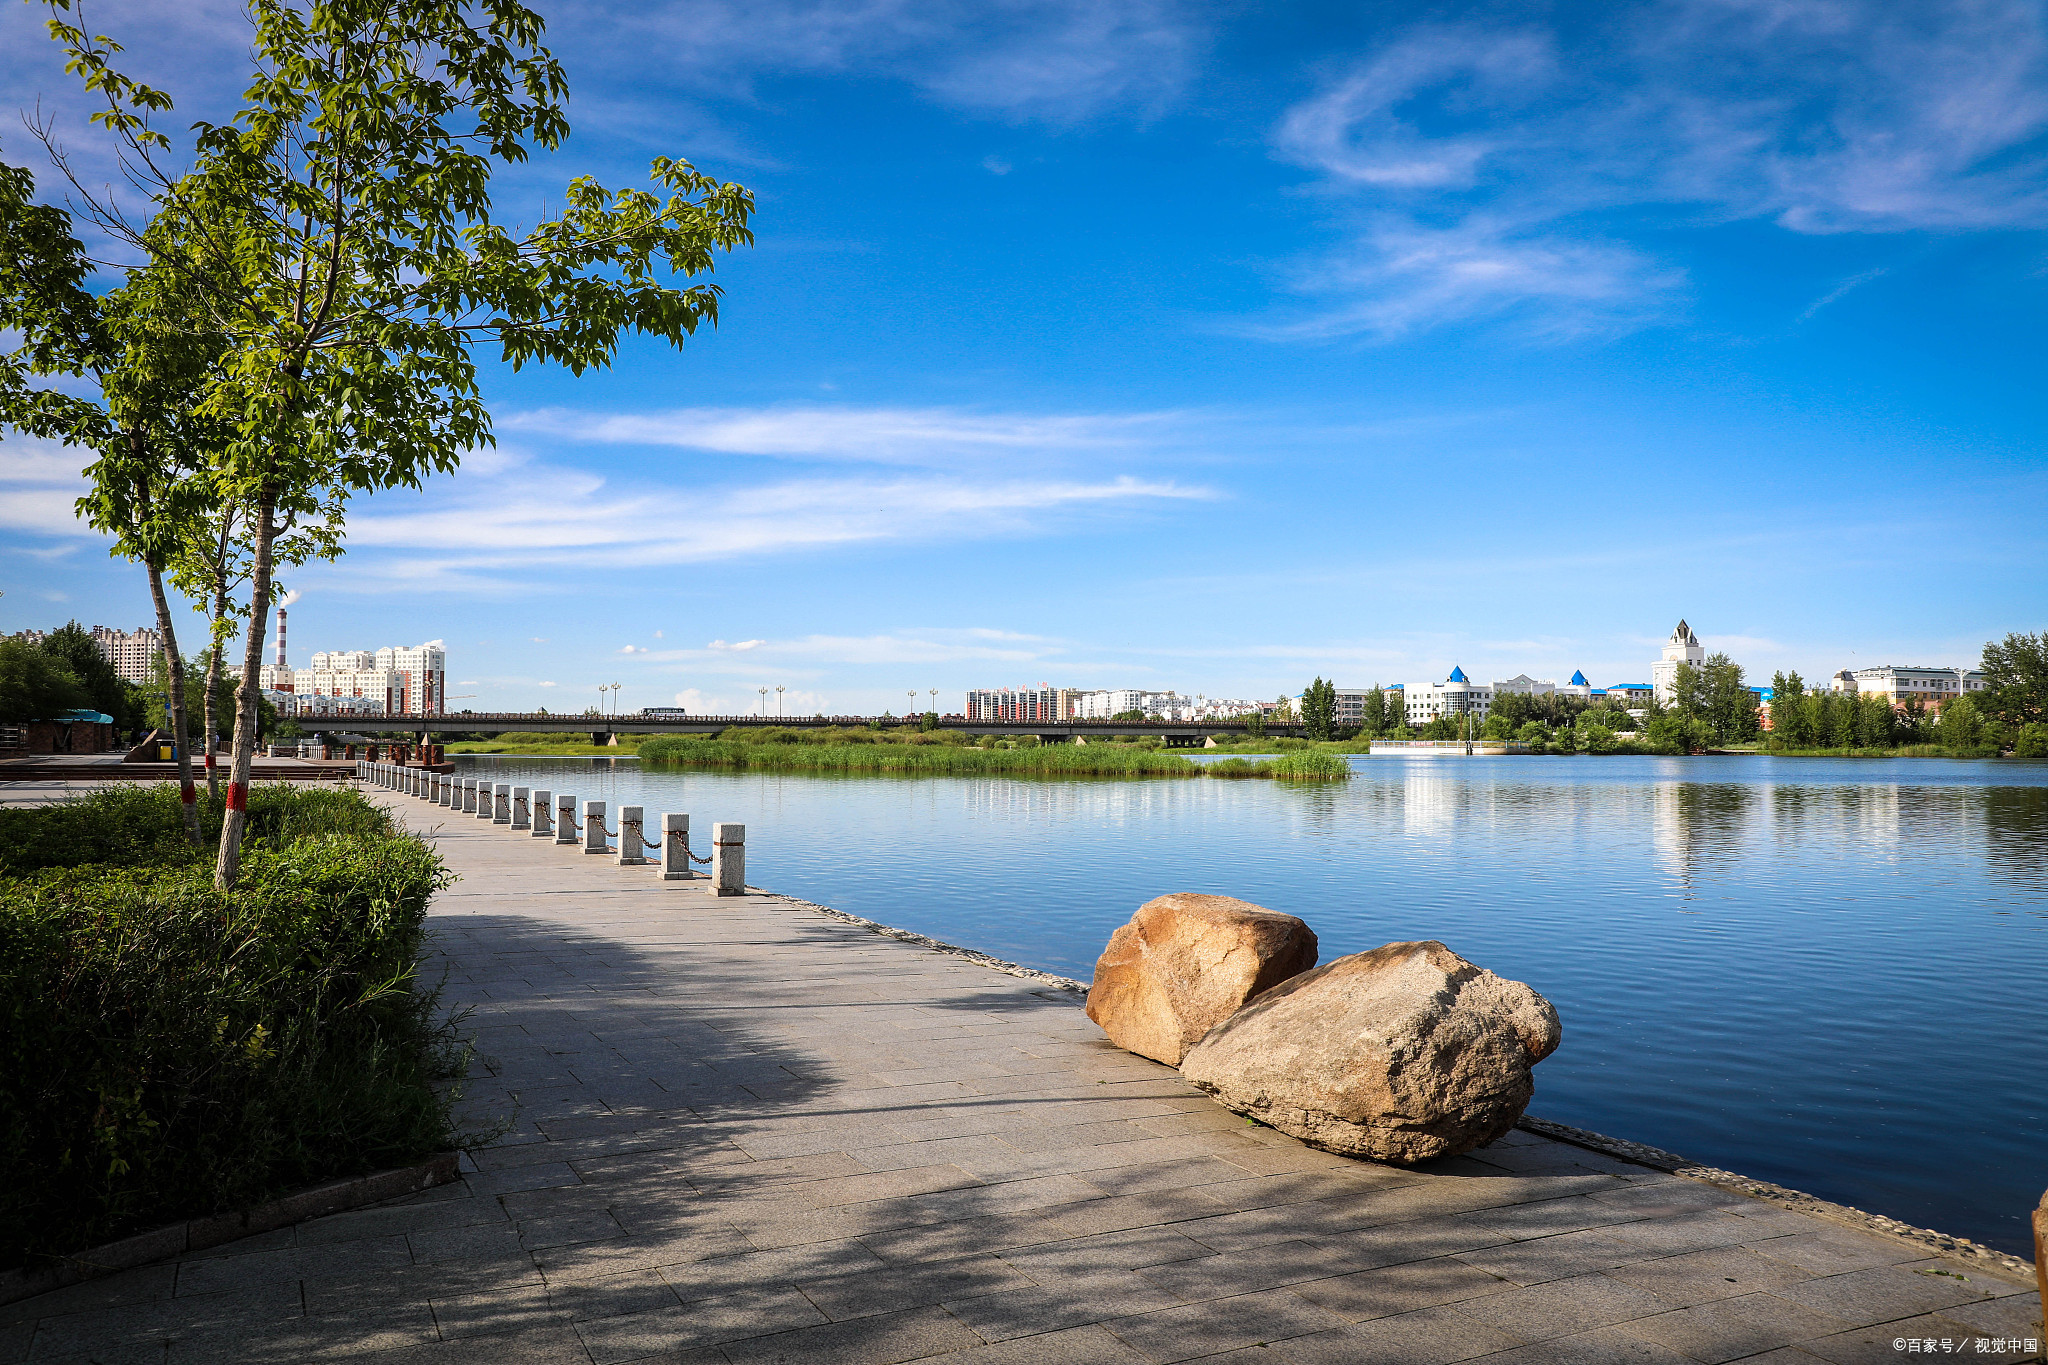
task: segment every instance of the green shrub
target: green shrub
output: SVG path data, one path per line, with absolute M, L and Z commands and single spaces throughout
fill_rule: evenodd
M 0 876 L 13 876 L 46 868 L 93 864 L 158 867 L 200 862 L 211 868 L 223 816 L 221 804 L 208 802 L 201 787 L 199 810 L 204 846 L 196 848 L 185 838 L 178 789 L 173 783 L 116 784 L 49 806 L 0 810 Z M 344 789 L 277 783 L 251 786 L 246 839 L 257 844 L 280 844 L 317 834 L 389 838 L 396 830 L 385 811 Z
M 413 985 L 428 899 L 448 878 L 424 842 L 395 833 L 384 813 L 353 793 L 264 787 L 254 792 L 241 882 L 229 893 L 212 888 L 210 853 L 180 844 L 176 794 L 123 788 L 57 807 L 5 812 L 5 836 L 27 834 L 42 868 L 0 880 L 0 1266 L 19 1266 L 170 1221 L 246 1207 L 296 1187 L 407 1163 L 452 1144 L 450 1085 L 467 1060 L 437 1008 L 436 993 Z M 72 849 L 104 860 L 55 867 L 56 845 L 84 814 L 133 813 L 133 836 Z

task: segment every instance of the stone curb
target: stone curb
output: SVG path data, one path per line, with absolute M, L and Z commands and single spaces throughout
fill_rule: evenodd
M 319 1217 L 446 1184 L 459 1178 L 458 1153 L 445 1151 L 418 1165 L 314 1186 L 246 1211 L 225 1213 L 144 1232 L 74 1254 L 53 1258 L 57 1264 L 41 1269 L 0 1272 L 0 1305 L 9 1304 L 103 1275 L 198 1250 L 207 1249 Z
M 1669 1151 L 1526 1115 L 1516 1125 L 1536 1134 L 1729 1190 L 1864 1231 L 1875 1232 L 1935 1254 L 1969 1262 L 2017 1278 L 2031 1288 L 2037 1276 L 2033 1263 L 1964 1239 L 1834 1203 L 1795 1190 L 1699 1164 Z M 1044 983 L 1063 991 L 1085 996 L 1089 986 L 1076 980 L 1036 970 L 795 897 L 749 886 L 748 893 L 763 896 L 869 930 L 878 935 L 954 955 L 1007 974 Z
M 992 957 L 974 950 L 942 942 L 920 934 L 886 925 L 798 898 L 750 886 L 747 893 L 767 897 L 847 923 L 864 928 L 878 935 L 956 956 L 1006 974 L 1046 984 L 1065 992 L 1086 996 L 1089 986 L 1077 980 L 1041 971 Z
M 1524 1130 L 1734 1192 L 1860 1230 L 1890 1237 L 1936 1255 L 1969 1262 L 1986 1269 L 2017 1277 L 2029 1288 L 2035 1283 L 2036 1267 L 2030 1262 L 1958 1237 L 1834 1203 L 1789 1188 L 1699 1164 L 1665 1150 L 1526 1115 L 1516 1125 Z

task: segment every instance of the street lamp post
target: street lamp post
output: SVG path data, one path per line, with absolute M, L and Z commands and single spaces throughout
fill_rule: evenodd
M 931 709 L 932 714 L 936 717 L 936 702 L 937 688 L 932 688 L 928 690 L 932 700 Z
M 782 718 L 784 714 L 784 699 L 783 695 L 785 690 L 785 685 L 777 685 L 775 689 L 778 695 L 778 718 Z
M 762 718 L 765 718 L 765 694 L 768 689 L 764 686 L 756 688 L 761 698 L 758 713 Z

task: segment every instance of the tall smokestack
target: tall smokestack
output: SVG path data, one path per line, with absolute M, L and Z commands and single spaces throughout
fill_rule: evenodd
M 275 663 L 278 668 L 286 667 L 287 655 L 286 633 L 287 615 L 285 608 L 281 607 L 277 609 L 277 637 Z

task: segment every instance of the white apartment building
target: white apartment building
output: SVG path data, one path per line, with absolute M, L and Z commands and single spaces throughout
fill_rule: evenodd
M 1681 619 L 1664 646 L 1661 659 L 1652 666 L 1652 685 L 1656 700 L 1661 704 L 1670 705 L 1675 699 L 1675 684 L 1678 666 L 1682 663 L 1689 664 L 1696 669 L 1702 666 L 1705 658 L 1705 651 L 1685 620 Z
M 259 670 L 259 685 L 267 691 L 295 695 L 314 708 L 299 707 L 296 715 L 439 714 L 445 709 L 445 650 L 437 641 L 416 647 L 388 647 L 375 651 L 326 651 L 313 653 L 309 668 L 295 670 L 283 664 L 263 665 Z M 339 711 L 326 703 L 349 702 Z
M 1470 681 L 1460 667 L 1455 667 L 1445 681 L 1408 684 L 1403 687 L 1407 721 L 1410 726 L 1420 726 L 1441 716 L 1470 714 L 1481 719 L 1490 711 L 1494 694 L 1492 687 Z
M 445 649 L 436 641 L 413 647 L 384 647 L 375 652 L 375 665 L 378 670 L 393 673 L 403 679 L 405 700 L 400 709 L 409 714 L 439 714 L 445 709 Z
M 1207 702 L 1170 691 L 1161 692 L 1141 689 L 1106 689 L 1072 694 L 1072 716 L 1077 719 L 1106 720 L 1135 711 L 1149 718 L 1173 721 L 1195 721 Z
M 1495 696 L 1514 694 L 1534 696 L 1556 695 L 1590 699 L 1594 690 L 1582 671 L 1575 670 L 1570 680 L 1560 685 L 1551 680 L 1538 680 L 1524 674 L 1511 679 L 1495 680 L 1491 686 Z
M 1957 697 L 1982 689 L 1984 681 L 1983 673 L 1966 669 L 1884 665 L 1854 671 L 1840 670 L 1833 679 L 1834 690 L 1847 693 L 1883 695 L 1896 707 L 1915 697 L 1936 710 Z
M 123 680 L 137 684 L 149 684 L 161 655 L 161 636 L 155 629 L 140 626 L 134 632 L 121 632 L 109 627 L 96 625 L 90 634 L 102 655 Z

